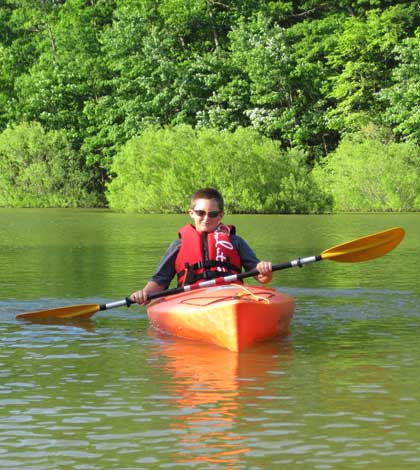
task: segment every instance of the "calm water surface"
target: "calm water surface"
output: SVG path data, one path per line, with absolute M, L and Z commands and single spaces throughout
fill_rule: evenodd
M 328 261 L 276 273 L 272 284 L 296 298 L 296 311 L 290 335 L 238 354 L 202 344 L 157 335 L 149 326 L 145 308 L 116 309 L 96 314 L 91 321 L 79 324 L 37 324 L 15 320 L 16 313 L 79 303 L 98 303 L 120 299 L 143 285 L 180 226 L 189 220 L 183 216 L 140 216 L 88 210 L 1 210 L 0 216 L 0 469 L 71 469 L 253 469 L 289 468 L 320 469 L 420 469 L 420 368 L 419 339 L 420 319 L 418 269 L 419 263 L 420 215 L 260 216 L 230 216 L 224 221 L 234 223 L 260 256 L 276 263 L 317 254 L 332 246 L 394 226 L 403 226 L 408 233 L 399 248 L 382 258 L 365 263 L 347 264 Z

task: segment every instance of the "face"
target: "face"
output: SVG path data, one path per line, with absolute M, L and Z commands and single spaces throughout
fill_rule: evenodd
M 223 217 L 224 213 L 220 209 L 216 200 L 212 199 L 197 199 L 193 208 L 189 210 L 189 214 L 193 220 L 195 225 L 196 230 L 200 232 L 211 232 L 215 230 Z M 218 214 L 218 215 L 214 217 L 210 217 L 211 213 Z

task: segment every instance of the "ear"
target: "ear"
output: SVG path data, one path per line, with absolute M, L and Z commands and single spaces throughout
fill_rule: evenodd
M 192 209 L 190 208 L 188 211 L 189 216 L 192 218 L 194 218 L 194 213 Z

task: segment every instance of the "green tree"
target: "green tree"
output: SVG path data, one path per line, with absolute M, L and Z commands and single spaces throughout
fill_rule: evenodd
M 53 131 L 45 132 L 39 123 L 29 124 L 23 123 L 15 127 L 9 128 L 0 134 L 0 207 L 70 207 L 92 205 L 97 204 L 97 200 L 89 196 L 84 187 L 86 180 L 78 165 L 78 160 L 63 131 Z
M 314 180 L 333 197 L 333 210 L 338 211 L 407 211 L 420 209 L 420 154 L 419 147 L 409 143 L 396 143 L 392 141 L 387 133 L 383 134 L 370 126 L 360 133 L 347 135 L 341 142 L 335 152 L 331 154 L 319 165 L 313 171 Z
M 416 32 L 416 36 L 405 39 L 400 46 L 395 47 L 398 55 L 399 65 L 392 71 L 392 85 L 388 88 L 383 90 L 381 96 L 385 103 L 385 122 L 391 126 L 397 134 L 408 140 L 411 140 L 419 145 L 420 143 L 420 33 L 420 27 Z
M 34 2 L 6 0 L 0 0 L 0 130 L 4 129 L 8 123 L 16 119 L 14 112 L 16 105 L 15 82 L 21 74 L 26 73 L 29 69 L 36 61 L 39 55 L 38 46 L 35 40 L 35 30 L 40 30 L 44 27 L 40 25 L 35 26 L 35 20 L 31 18 L 34 16 L 39 18 L 42 14 L 38 11 L 41 6 L 36 4 L 41 2 Z M 45 2 L 45 8 L 48 8 L 48 2 Z
M 114 2 L 100 0 L 89 2 L 82 0 L 68 0 L 64 2 L 39 2 L 32 0 L 25 0 L 16 10 L 20 23 L 30 25 L 38 56 L 34 64 L 29 67 L 27 71 L 15 79 L 15 94 L 14 119 L 18 122 L 37 121 L 47 130 L 65 130 L 70 143 L 78 153 L 80 163 L 91 176 L 89 185 L 92 192 L 102 193 L 105 176 L 102 166 L 98 162 L 89 160 L 83 147 L 89 123 L 84 111 L 86 103 L 93 97 L 109 92 L 105 81 L 108 71 L 101 57 L 101 45 L 99 41 L 101 32 L 112 19 Z M 31 4 L 32 9 L 25 10 Z M 40 8 L 45 4 L 47 9 Z
M 376 9 L 367 11 L 365 16 L 349 16 L 344 23 L 343 29 L 334 51 L 326 57 L 334 72 L 330 79 L 332 83 L 332 88 L 328 96 L 336 100 L 337 105 L 328 112 L 330 126 L 341 132 L 350 132 L 359 130 L 371 122 L 380 123 L 383 106 L 378 99 L 377 95 L 380 90 L 390 84 L 391 72 L 396 63 L 395 48 L 408 33 L 412 32 L 420 14 L 415 3 L 408 2 L 403 4 L 393 6 L 383 10 Z
M 420 16 L 417 3 L 403 0 L 341 0 L 334 2 L 307 0 L 300 2 L 261 0 L 218 1 L 214 0 L 45 0 L 0 0 L 0 131 L 13 124 L 36 121 L 46 130 L 64 131 L 79 159 L 79 165 L 89 177 L 89 191 L 103 195 L 114 157 L 129 139 L 141 134 L 149 125 L 168 126 L 186 124 L 198 129 L 211 127 L 232 132 L 240 128 L 249 127 L 279 143 L 289 159 L 304 154 L 311 165 L 336 147 L 342 134 L 360 128 L 369 122 L 390 126 L 400 139 L 418 140 L 418 39 L 413 35 Z
M 328 78 L 328 71 L 322 60 L 330 47 L 330 37 L 336 30 L 336 20 L 303 22 L 286 29 L 272 22 L 270 18 L 259 15 L 250 21 L 244 20 L 236 25 L 229 35 L 231 53 L 224 56 L 218 69 L 224 76 L 224 80 L 219 80 L 219 85 L 208 101 L 208 106 L 200 113 L 200 125 L 234 129 L 239 126 L 251 126 L 263 134 L 280 142 L 284 148 L 296 147 L 307 150 L 312 158 L 321 156 L 329 151 L 329 147 L 335 145 L 335 132 L 330 137 L 324 115 L 330 100 L 324 97 L 324 84 Z
M 116 176 L 108 186 L 108 198 L 110 207 L 117 210 L 147 212 L 184 212 L 186 201 L 198 187 L 211 186 L 221 188 L 228 202 L 226 210 L 235 213 L 286 213 L 317 212 L 329 207 L 329 201 L 313 181 L 303 155 L 297 152 L 286 153 L 281 151 L 276 143 L 262 136 L 252 129 L 237 129 L 234 133 L 212 129 L 195 130 L 185 125 L 172 128 L 149 128 L 141 136 L 132 138 L 122 149 L 113 162 L 112 169 Z

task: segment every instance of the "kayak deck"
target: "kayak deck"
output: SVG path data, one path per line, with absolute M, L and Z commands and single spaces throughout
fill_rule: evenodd
M 239 352 L 259 342 L 287 334 L 294 310 L 294 299 L 272 288 L 247 285 L 233 285 L 206 288 L 159 299 L 150 304 L 148 311 L 149 318 L 153 326 L 161 332 L 176 336 L 215 344 L 233 351 Z

